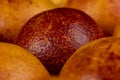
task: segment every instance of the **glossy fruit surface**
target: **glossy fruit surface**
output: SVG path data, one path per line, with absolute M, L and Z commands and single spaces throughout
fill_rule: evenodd
M 53 74 L 59 73 L 59 72 L 63 65 L 66 61 L 73 53 L 73 52 L 81 46 L 95 39 L 97 39 L 103 37 L 103 35 L 101 31 L 99 29 L 97 25 L 89 16 L 82 12 L 78 10 L 69 8 L 59 8 L 51 10 L 39 14 L 34 17 L 25 25 L 21 31 L 21 32 L 18 37 L 18 39 L 16 43 L 17 44 L 21 46 L 31 52 L 39 58 L 41 62 L 45 65 L 49 72 Z

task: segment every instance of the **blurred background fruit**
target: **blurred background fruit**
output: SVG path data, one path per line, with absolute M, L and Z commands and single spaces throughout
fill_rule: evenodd
M 99 26 L 104 32 L 106 35 L 106 36 L 110 36 L 112 35 L 114 30 L 118 23 L 119 25 L 120 21 L 120 0 L 69 0 L 68 5 L 65 7 L 68 7 L 78 9 L 83 11 L 89 15 L 96 21 Z
M 18 35 L 23 25 L 25 25 L 26 22 L 32 17 L 37 14 L 46 10 L 52 9 L 56 7 L 50 0 L 0 0 L 0 41 L 14 42 L 16 39 L 16 38 Z
M 0 80 L 50 80 L 50 76 L 48 72 L 45 68 L 36 57 L 27 51 L 20 47 L 12 44 L 4 43 L 0 42 Z
M 117 26 L 114 31 L 113 36 L 116 37 L 120 37 L 120 23 L 118 24 L 117 25 Z
M 66 6 L 69 0 L 51 0 L 53 3 L 59 7 L 63 7 Z
M 59 77 L 60 76 L 52 75 L 51 74 L 51 79 L 49 80 L 60 80 Z
M 102 32 L 98 27 L 97 25 L 93 20 L 93 19 L 81 11 L 75 9 L 69 8 L 58 8 L 56 9 L 50 10 L 42 13 L 33 17 L 23 28 L 20 33 L 16 42 L 16 44 L 21 46 L 31 52 L 39 58 L 40 60 L 45 66 L 51 74 L 58 74 L 62 67 L 66 61 L 73 53 L 73 52 L 81 46 L 93 40 L 100 38 L 104 36 Z
M 85 45 L 80 48 L 71 56 L 63 67 L 60 74 L 60 77 L 64 79 L 65 77 L 65 80 L 120 80 L 119 73 L 120 75 L 120 38 L 114 38 L 110 37 L 112 38 L 104 38 L 97 40 L 96 40 Z

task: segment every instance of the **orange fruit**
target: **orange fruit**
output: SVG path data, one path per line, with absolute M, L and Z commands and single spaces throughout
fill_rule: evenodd
M 109 38 L 104 38 L 97 40 L 96 40 L 85 45 L 78 49 L 69 59 L 63 67 L 60 74 L 60 77 L 66 80 L 120 80 L 120 75 L 119 77 L 120 71 L 120 38 L 115 38 L 111 37 Z
M 1 0 L 0 3 L 0 41 L 9 42 L 15 42 L 18 35 L 21 29 L 26 22 L 35 15 L 41 12 L 55 8 L 57 7 L 49 0 Z
M 44 67 L 36 57 L 24 49 L 18 46 L 12 44 L 4 43 L 0 42 L 0 80 L 49 80 L 50 78 L 50 76 L 46 69 Z
M 69 0 L 68 5 L 66 7 L 74 8 L 77 9 L 81 10 L 86 13 L 93 18 L 96 22 L 106 35 L 107 36 L 112 36 L 112 35 L 114 31 L 114 30 L 120 22 L 120 0 Z

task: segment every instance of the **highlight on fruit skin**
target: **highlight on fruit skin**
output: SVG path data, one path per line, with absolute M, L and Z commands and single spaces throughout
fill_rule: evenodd
M 120 38 L 109 37 L 105 37 L 107 38 L 104 38 L 97 40 L 91 42 L 85 45 L 80 48 L 71 56 L 63 67 L 60 74 L 60 77 L 66 80 L 120 80 L 120 75 L 119 77 L 120 71 Z
M 30 53 L 26 50 L 16 45 L 7 43 L 0 42 L 0 80 L 50 80 L 50 76 L 48 72 L 42 64 L 34 55 Z
M 68 3 L 69 0 L 50 0 L 59 7 L 65 7 Z
M 120 0 L 103 0 L 105 1 L 101 0 L 69 0 L 69 1 L 66 7 L 74 8 L 77 9 L 81 10 L 91 16 L 96 22 L 103 31 L 106 36 L 112 36 L 114 30 L 120 22 Z
M 21 31 L 18 37 L 16 44 L 26 49 L 38 57 L 38 58 L 44 65 L 51 74 L 59 74 L 60 71 L 62 67 L 66 61 L 74 52 L 77 49 L 81 46 L 93 40 L 100 38 L 104 36 L 102 32 L 92 18 L 90 17 L 86 14 L 81 11 L 75 9 L 69 8 L 57 8 L 55 9 L 49 10 L 39 14 L 35 16 L 26 23 L 26 24 Z

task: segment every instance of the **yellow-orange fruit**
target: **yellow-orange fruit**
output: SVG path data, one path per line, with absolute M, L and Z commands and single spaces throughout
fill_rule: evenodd
M 16 38 L 18 35 L 21 29 L 26 22 L 32 17 L 37 14 L 46 10 L 52 9 L 56 7 L 50 0 L 0 0 L 0 41 L 9 42 L 15 42 Z
M 96 22 L 99 26 L 104 32 L 106 35 L 106 36 L 110 36 L 112 35 L 114 30 L 118 23 L 119 25 L 120 21 L 120 0 L 69 0 L 69 2 L 67 6 L 68 7 L 77 9 L 81 10 L 91 16 Z
M 66 80 L 120 80 L 119 73 L 120 75 L 120 38 L 116 38 L 111 37 L 107 38 L 104 38 L 97 40 L 94 41 L 89 43 L 89 44 L 83 46 L 76 51 L 69 59 L 63 67 L 60 74 L 60 77 Z
M 18 46 L 12 44 L 4 43 L 0 42 L 0 80 L 50 80 L 50 76 L 48 72 L 45 68 L 40 62 L 34 55 L 30 53 L 26 50 Z

